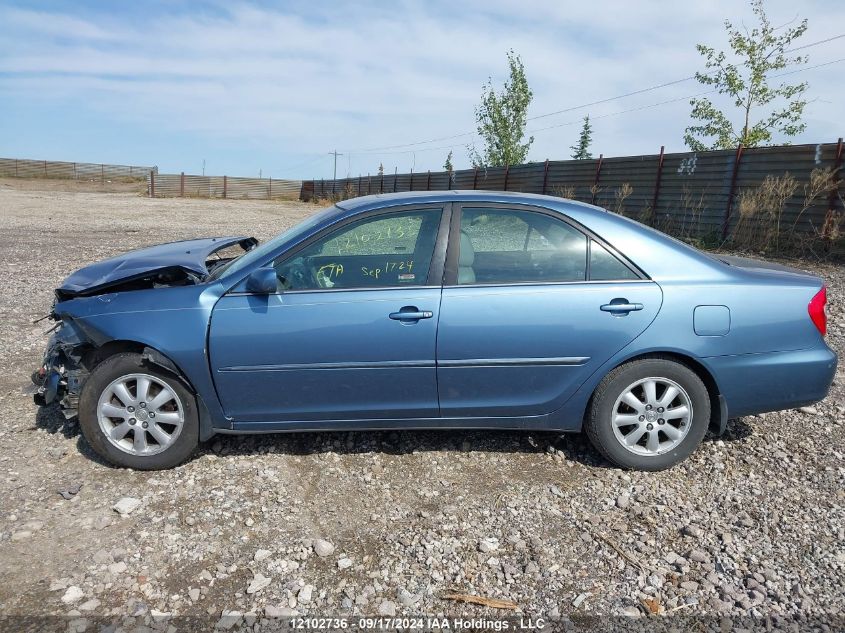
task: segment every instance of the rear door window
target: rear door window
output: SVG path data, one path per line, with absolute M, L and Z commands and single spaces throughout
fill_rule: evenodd
M 459 283 L 493 283 L 564 282 L 585 281 L 587 272 L 587 236 L 565 222 L 545 214 L 522 210 L 495 208 L 476 208 L 464 207 L 461 214 L 461 247 Z

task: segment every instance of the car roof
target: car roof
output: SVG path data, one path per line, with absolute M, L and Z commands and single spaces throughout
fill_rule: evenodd
M 418 204 L 444 202 L 487 202 L 520 203 L 551 208 L 556 208 L 562 205 L 578 207 L 604 213 L 608 213 L 604 208 L 573 200 L 537 194 L 505 191 L 453 190 L 424 191 L 385 193 L 353 198 L 339 202 L 335 205 L 346 211 L 363 211 L 397 204 L 410 203 Z

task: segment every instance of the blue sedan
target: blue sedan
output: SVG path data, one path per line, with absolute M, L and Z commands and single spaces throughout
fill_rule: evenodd
M 150 247 L 90 265 L 70 275 L 57 290 L 51 317 L 58 322 L 41 367 L 33 374 L 40 406 L 58 402 L 68 417 L 78 415 L 85 438 L 98 453 L 115 464 L 140 469 L 169 468 L 187 459 L 199 443 L 218 433 L 338 430 L 483 428 L 577 432 L 584 429 L 597 450 L 620 467 L 660 471 L 692 454 L 709 428 L 721 433 L 730 417 L 802 406 L 826 397 L 838 360 L 826 343 L 825 289 L 821 279 L 788 268 L 740 258 L 706 254 L 645 226 L 593 206 L 558 198 L 514 193 L 455 191 L 369 196 L 338 203 L 264 243 L 248 237 L 198 239 Z

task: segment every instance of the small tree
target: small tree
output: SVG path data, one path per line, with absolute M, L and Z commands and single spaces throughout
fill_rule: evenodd
M 453 152 L 450 150 L 447 156 L 446 160 L 444 164 L 444 170 L 450 173 L 453 171 L 453 164 L 452 162 Z
M 378 170 L 379 177 L 384 175 L 384 168 L 383 163 L 380 162 Z
M 592 155 L 589 150 L 592 140 L 591 136 L 592 132 L 592 128 L 590 124 L 589 115 L 587 115 L 584 120 L 578 143 L 570 148 L 573 151 L 572 158 L 577 160 L 592 159 Z
M 770 85 L 770 72 L 793 65 L 806 63 L 807 58 L 803 56 L 788 56 L 787 52 L 792 42 L 803 35 L 807 28 L 807 20 L 802 20 L 799 25 L 784 30 L 772 26 L 765 12 L 762 0 L 752 0 L 751 5 L 759 24 L 750 31 L 736 29 L 729 20 L 724 22 L 735 61 L 729 60 L 726 53 L 702 44 L 697 44 L 697 50 L 704 56 L 706 72 L 698 72 L 695 76 L 700 83 L 713 86 L 720 93 L 731 98 L 741 117 L 741 124 L 736 128 L 731 118 L 731 113 L 720 110 L 707 98 L 691 99 L 691 117 L 701 123 L 686 128 L 684 138 L 686 144 L 695 151 L 730 148 L 740 143 L 747 147 L 769 144 L 775 132 L 787 137 L 795 136 L 807 127 L 801 120 L 807 101 L 802 98 L 808 83 Z M 754 121 L 753 113 L 767 106 L 767 111 Z M 778 99 L 785 99 L 787 104 L 779 108 L 772 103 Z
M 480 153 L 473 145 L 467 148 L 472 165 L 477 167 L 502 166 L 524 163 L 533 140 L 533 136 L 523 143 L 527 118 L 527 109 L 534 95 L 528 85 L 521 59 L 512 50 L 507 53 L 510 74 L 500 93 L 495 92 L 491 77 L 482 89 L 481 103 L 475 110 L 478 134 L 483 139 L 484 147 Z

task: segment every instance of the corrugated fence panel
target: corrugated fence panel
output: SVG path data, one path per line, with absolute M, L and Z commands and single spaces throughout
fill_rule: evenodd
M 299 199 L 303 194 L 303 181 L 274 179 L 193 175 L 185 174 L 157 174 L 152 179 L 148 177 L 148 190 L 154 193 L 154 197 L 197 197 L 243 199 Z M 323 195 L 319 190 L 319 181 L 317 181 L 318 188 L 317 195 Z
M 592 203 L 652 225 L 670 234 L 718 243 L 739 230 L 752 231 L 771 226 L 771 198 L 777 191 L 769 192 L 769 199 L 761 199 L 767 188 L 767 179 L 789 189 L 782 216 L 775 219 L 775 226 L 809 239 L 826 235 L 843 230 L 840 196 L 834 190 L 831 173 L 837 163 L 837 143 L 813 145 L 781 146 L 749 149 L 742 152 L 737 163 L 737 150 L 674 153 L 662 155 L 653 155 L 557 161 L 503 167 L 474 169 L 418 174 L 384 175 L 384 192 L 409 191 L 413 182 L 413 190 L 471 189 L 544 193 Z M 344 181 L 314 181 L 303 186 L 304 198 L 358 195 L 355 190 L 345 191 Z M 784 180 L 788 174 L 794 181 Z
M 731 178 L 735 155 L 734 150 L 665 154 L 660 190 L 655 211 L 656 224 L 670 233 L 705 237 L 719 234 L 724 220 L 730 192 Z
M 546 187 L 546 194 L 569 198 L 586 202 L 592 202 L 592 189 L 596 179 L 596 173 L 599 160 L 581 160 L 579 161 L 550 161 Z
M 656 156 L 637 156 L 639 157 L 605 158 L 602 163 L 598 187 L 596 191 L 595 204 L 635 219 L 642 219 L 651 206 L 657 170 L 658 161 Z
M 787 198 L 781 217 L 774 220 L 786 231 L 810 235 L 821 235 L 829 207 L 828 198 L 829 188 L 825 186 L 825 173 L 835 160 L 836 145 L 802 145 L 782 147 L 779 153 L 766 152 L 764 148 L 747 149 L 742 156 L 736 184 L 736 195 L 730 222 L 730 229 L 734 231 L 740 222 L 745 222 L 748 227 L 758 227 L 765 223 L 773 208 L 778 208 L 777 204 L 766 204 L 783 196 Z M 770 195 L 762 198 L 754 194 L 767 178 L 783 178 L 780 189 L 774 183 L 762 189 Z
M 129 179 L 134 180 L 143 180 L 151 173 L 157 173 L 157 167 L 103 164 L 6 158 L 0 158 L 0 177 L 47 178 L 108 181 Z

